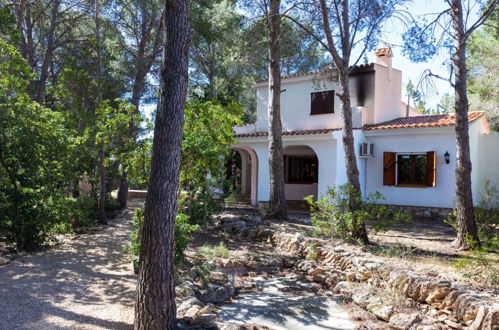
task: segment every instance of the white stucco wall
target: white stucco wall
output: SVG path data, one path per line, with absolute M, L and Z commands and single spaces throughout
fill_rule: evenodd
M 334 113 L 330 114 L 325 114 L 311 115 L 311 93 L 320 91 L 331 90 L 338 91 L 338 85 L 330 79 L 317 75 L 308 75 L 306 76 L 291 78 L 283 78 L 281 86 L 281 118 L 283 130 L 303 130 L 327 128 L 338 128 L 342 127 L 340 102 L 339 98 L 335 95 L 334 102 Z M 364 115 L 367 119 L 367 123 L 372 123 L 372 110 L 374 106 L 374 72 L 352 74 L 350 78 L 351 107 L 361 106 L 365 108 Z M 261 132 L 268 131 L 267 113 L 268 111 L 268 87 L 266 82 L 257 84 L 256 88 L 257 92 L 257 119 L 255 125 L 256 131 Z
M 480 191 L 484 182 L 489 181 L 491 185 L 499 189 L 499 133 L 482 134 L 479 139 L 479 149 L 478 162 L 474 164 L 474 169 L 477 169 L 479 173 L 478 178 L 478 191 L 474 200 L 479 201 L 480 195 Z
M 367 163 L 365 188 L 367 193 L 378 191 L 384 195 L 386 204 L 419 206 L 436 207 L 454 207 L 455 201 L 455 136 L 453 127 L 439 128 L 415 129 L 374 131 L 365 131 L 366 141 L 374 143 L 375 157 L 369 158 L 365 161 Z M 427 152 L 436 151 L 437 160 L 436 181 L 436 187 L 417 188 L 390 186 L 383 186 L 383 152 L 390 152 L 402 153 L 407 152 Z M 444 155 L 448 151 L 450 155 L 450 164 L 445 164 Z

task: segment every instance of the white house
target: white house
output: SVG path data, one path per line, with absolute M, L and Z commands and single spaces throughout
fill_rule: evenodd
M 352 71 L 350 81 L 351 99 L 357 159 L 363 194 L 378 191 L 385 195 L 385 204 L 413 207 L 426 212 L 452 208 L 455 203 L 455 162 L 456 148 L 454 124 L 454 115 L 423 116 L 401 102 L 402 72 L 391 67 L 392 52 L 387 48 L 376 51 L 377 63 L 357 66 Z M 312 72 L 282 77 L 281 105 L 282 135 L 285 160 L 285 193 L 288 201 L 302 201 L 305 196 L 312 194 L 318 196 L 325 193 L 329 187 L 343 184 L 347 182 L 342 139 L 342 124 L 339 98 L 334 94 L 338 87 L 331 78 L 332 72 Z M 236 144 L 232 147 L 240 152 L 242 159 L 242 192 L 250 195 L 252 205 L 269 200 L 268 129 L 267 116 L 268 84 L 264 81 L 256 84 L 257 102 L 257 118 L 256 123 L 235 128 Z M 486 179 L 499 188 L 499 134 L 490 134 L 485 114 L 479 112 L 469 113 L 473 192 L 477 203 L 482 184 Z

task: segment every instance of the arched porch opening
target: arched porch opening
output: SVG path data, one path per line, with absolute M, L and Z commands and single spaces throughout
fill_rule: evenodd
M 286 145 L 283 151 L 284 159 L 284 170 L 285 192 L 286 199 L 289 207 L 306 207 L 304 200 L 305 196 L 313 195 L 316 199 L 318 194 L 319 172 L 319 161 L 316 152 L 310 146 L 304 145 Z
M 251 205 L 258 205 L 258 160 L 256 152 L 252 148 L 248 147 L 233 147 L 232 149 L 238 152 L 240 156 L 240 161 L 239 178 L 237 179 L 239 183 L 239 192 L 242 198 L 240 199 L 249 201 Z

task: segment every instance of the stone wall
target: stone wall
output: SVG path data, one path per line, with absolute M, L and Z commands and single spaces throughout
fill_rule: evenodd
M 453 210 L 449 208 L 427 207 L 417 206 L 395 205 L 387 205 L 390 209 L 399 211 L 405 214 L 409 215 L 414 219 L 423 219 L 438 220 L 442 220 L 447 219 Z
M 328 241 L 306 237 L 298 233 L 289 233 L 285 224 L 276 224 L 246 217 L 220 217 L 219 227 L 224 231 L 248 239 L 265 240 L 280 250 L 292 254 L 294 261 L 285 262 L 296 270 L 305 274 L 310 281 L 318 282 L 335 292 L 349 298 L 372 313 L 379 319 L 387 322 L 391 329 L 423 329 L 427 330 L 448 329 L 499 330 L 499 300 L 494 292 L 478 291 L 438 278 L 438 274 L 422 274 L 406 269 L 390 268 L 382 257 L 378 257 L 364 251 L 332 244 Z M 398 306 L 388 303 L 377 297 L 372 297 L 370 293 L 372 288 L 387 289 L 398 292 L 400 296 L 418 306 L 420 312 L 409 313 L 398 310 Z

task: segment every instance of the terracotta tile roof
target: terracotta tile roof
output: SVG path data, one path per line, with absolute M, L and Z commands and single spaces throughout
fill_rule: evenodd
M 284 76 L 281 77 L 281 79 L 285 79 L 294 78 L 310 75 L 314 75 L 328 72 L 332 72 L 336 70 L 334 69 L 329 68 L 319 71 L 312 71 L 308 72 L 300 73 Z M 372 62 L 371 64 L 362 64 L 351 67 L 350 66 L 351 71 L 350 74 L 353 74 L 365 71 L 368 71 L 374 67 Z M 265 80 L 260 80 L 255 83 L 259 84 L 257 83 L 262 83 L 268 81 L 268 79 L 263 79 Z
M 444 114 L 442 115 L 431 115 L 408 117 L 404 117 L 400 118 L 390 121 L 378 124 L 372 125 L 367 125 L 363 127 L 363 130 L 376 130 L 397 129 L 414 128 L 437 127 L 443 127 L 454 126 L 455 122 L 455 114 Z M 468 117 L 469 123 L 477 119 L 482 116 L 485 112 L 469 112 Z
M 323 129 L 309 130 L 287 131 L 283 131 L 282 134 L 283 136 L 304 135 L 325 134 L 335 131 L 337 131 L 341 130 L 341 128 L 337 128 L 335 129 Z M 268 132 L 257 132 L 253 133 L 239 134 L 234 135 L 235 138 L 256 137 L 259 137 L 268 136 Z

